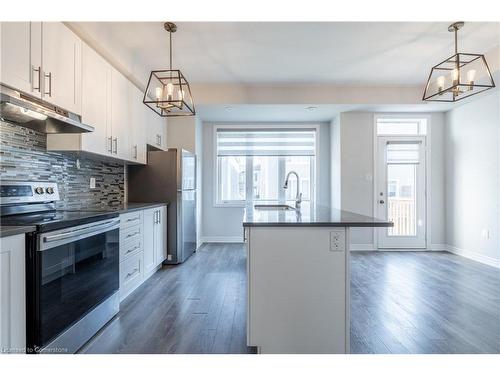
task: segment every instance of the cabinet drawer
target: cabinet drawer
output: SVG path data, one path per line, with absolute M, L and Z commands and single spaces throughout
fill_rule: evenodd
M 132 226 L 128 228 L 123 229 L 120 229 L 120 243 L 123 244 L 127 243 L 131 241 L 138 240 L 142 239 L 142 233 L 143 231 L 142 226 L 138 225 L 136 226 Z
M 142 283 L 143 279 L 143 255 L 142 250 L 130 256 L 128 259 L 127 259 L 120 263 L 120 299 L 123 299 Z
M 127 242 L 123 244 L 120 244 L 120 262 L 121 262 L 127 259 L 133 255 L 137 252 L 143 250 L 143 243 L 142 238 L 139 239 Z
M 142 211 L 136 211 L 134 212 L 128 213 L 120 215 L 120 227 L 124 229 L 135 225 L 139 225 L 142 224 L 143 219 L 143 215 Z

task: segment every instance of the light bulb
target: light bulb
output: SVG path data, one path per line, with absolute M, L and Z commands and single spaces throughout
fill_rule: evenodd
M 168 83 L 166 86 L 167 90 L 167 100 L 172 100 L 174 88 L 174 85 L 172 83 Z
M 451 76 L 453 84 L 454 85 L 458 84 L 459 76 L 459 72 L 458 68 L 454 68 L 451 73 Z
M 474 83 L 476 72 L 476 70 L 472 69 L 467 72 L 467 79 L 469 86 L 468 90 L 473 90 Z
M 184 98 L 184 92 L 182 89 L 178 91 L 178 98 L 179 100 L 183 100 Z
M 445 81 L 445 77 L 442 75 L 438 77 L 437 76 L 437 81 L 438 91 L 441 92 L 444 88 Z
M 155 90 L 156 98 L 156 100 L 161 100 L 163 92 L 162 88 L 161 87 L 157 87 Z

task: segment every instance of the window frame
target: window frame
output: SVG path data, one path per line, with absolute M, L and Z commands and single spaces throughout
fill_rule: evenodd
M 317 175 L 319 148 L 320 128 L 320 124 L 297 124 L 291 123 L 269 124 L 226 124 L 214 124 L 213 129 L 213 151 L 214 179 L 213 184 L 214 198 L 213 196 L 214 207 L 237 207 L 241 208 L 246 206 L 249 197 L 253 197 L 253 158 L 249 157 L 246 158 L 246 183 L 245 190 L 246 200 L 231 200 L 223 201 L 219 199 L 219 178 L 220 174 L 218 157 L 217 152 L 217 133 L 218 129 L 229 129 L 248 130 L 263 129 L 268 130 L 291 129 L 308 129 L 315 130 L 315 153 L 311 169 L 311 202 L 315 202 L 317 194 Z M 279 171 L 285 174 L 286 167 L 285 163 L 279 162 Z M 278 199 L 281 200 L 285 197 L 284 189 L 280 189 Z

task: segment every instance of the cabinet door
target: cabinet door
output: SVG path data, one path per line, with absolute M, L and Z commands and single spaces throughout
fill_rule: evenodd
M 166 208 L 162 207 L 158 209 L 158 222 L 155 227 L 155 247 L 156 265 L 161 264 L 167 257 L 167 221 Z
M 42 78 L 42 95 L 45 100 L 70 111 L 81 114 L 81 40 L 63 24 L 59 22 L 44 22 L 42 25 L 42 69 L 43 73 Z
M 0 74 L 1 82 L 9 86 L 37 97 L 41 97 L 41 82 L 42 78 L 41 63 L 41 22 L 2 22 L 0 26 L 0 43 L 1 47 Z
M 82 47 L 82 121 L 87 124 L 95 128 L 94 132 L 86 133 L 82 134 L 82 148 L 83 150 L 100 154 L 109 154 L 111 151 L 111 139 L 108 138 L 108 131 L 110 112 L 110 101 L 108 97 L 108 87 L 110 83 L 111 75 L 111 67 L 106 61 L 91 48 L 84 44 Z
M 164 150 L 168 149 L 167 148 L 167 118 L 160 117 L 159 119 L 158 130 L 160 138 L 160 148 Z
M 5 237 L 0 239 L 0 353 L 17 353 L 26 346 L 26 333 L 25 329 L 26 325 L 25 290 L 25 234 L 15 235 L 16 236 Z
M 132 86 L 131 105 L 132 112 L 131 123 L 131 136 L 130 143 L 132 160 L 144 164 L 146 163 L 146 132 L 147 128 L 146 121 L 146 110 L 145 106 L 142 102 L 143 98 L 143 93 L 134 86 Z
M 156 265 L 155 248 L 155 230 L 157 225 L 155 224 L 157 213 L 156 215 L 157 209 L 149 209 L 143 211 L 144 232 L 143 237 L 144 266 L 145 272 L 146 275 L 154 270 Z
M 131 96 L 131 83 L 119 72 L 116 69 L 112 68 L 111 77 L 111 121 L 113 153 L 116 156 L 121 159 L 127 160 L 131 160 L 131 155 L 129 138 L 131 118 L 132 113 L 130 108 Z

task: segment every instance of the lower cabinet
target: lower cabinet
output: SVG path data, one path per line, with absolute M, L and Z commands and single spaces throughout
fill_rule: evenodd
M 24 353 L 26 345 L 26 338 L 25 271 L 25 234 L 21 234 L 12 236 L 0 238 L 0 353 Z
M 166 230 L 167 226 L 166 217 L 166 206 L 144 210 L 144 221 L 145 225 L 144 230 L 144 256 L 145 274 L 147 275 L 153 273 L 156 269 L 167 257 L 167 237 Z
M 166 206 L 165 206 L 131 212 L 120 215 L 120 299 L 123 300 L 132 292 L 160 268 L 162 262 L 166 259 L 167 247 L 167 237 Z

